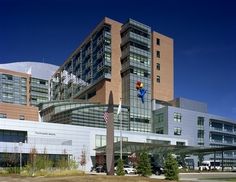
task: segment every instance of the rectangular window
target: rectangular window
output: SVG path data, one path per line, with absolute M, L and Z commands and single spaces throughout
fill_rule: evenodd
M 200 126 L 204 126 L 204 117 L 198 117 L 197 125 Z
M 0 142 L 9 142 L 20 143 L 18 142 L 26 143 L 27 139 L 27 132 L 25 131 L 9 130 L 2 130 L 1 128 L 0 133 Z
M 7 114 L 4 113 L 0 113 L 0 118 L 7 118 Z
M 13 80 L 13 76 L 12 75 L 4 74 L 3 75 L 2 79 L 9 80 Z
M 200 146 L 204 146 L 204 142 L 198 142 L 199 147 Z
M 96 135 L 95 138 L 95 146 L 96 148 L 101 147 L 106 145 L 106 135 Z M 114 136 L 114 142 L 116 142 L 120 141 L 120 136 Z M 122 137 L 122 141 L 128 141 L 128 137 Z
M 161 76 L 157 75 L 156 80 L 159 84 L 160 82 L 160 77 Z
M 20 115 L 19 118 L 19 120 L 25 120 L 25 116 L 24 115 Z
M 160 39 L 158 37 L 156 40 L 156 44 L 159 45 L 160 45 Z
M 157 115 L 157 122 L 160 123 L 164 122 L 164 115 L 165 114 L 161 113 Z
M 185 142 L 178 142 L 177 140 L 176 145 L 179 146 L 185 146 Z
M 198 138 L 199 138 L 203 139 L 204 137 L 204 130 L 198 130 Z
M 159 134 L 164 134 L 164 128 L 162 127 L 158 128 L 156 128 L 156 133 Z
M 180 136 L 182 132 L 182 129 L 178 127 L 174 128 L 174 135 L 176 135 Z
M 179 122 L 180 123 L 182 118 L 181 113 L 176 113 L 175 111 L 174 116 L 174 120 L 175 122 Z
M 156 69 L 159 70 L 160 70 L 160 63 L 156 63 Z
M 160 51 L 156 51 L 156 57 L 159 58 L 160 58 Z

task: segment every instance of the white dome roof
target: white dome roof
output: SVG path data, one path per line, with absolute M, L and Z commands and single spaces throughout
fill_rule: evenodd
M 12 63 L 0 64 L 0 68 L 9 70 L 19 72 L 28 73 L 29 69 L 30 70 L 32 77 L 37 78 L 43 79 L 45 80 L 49 80 L 54 73 L 56 72 L 59 67 L 59 66 L 54 65 L 46 63 L 34 62 L 14 62 Z

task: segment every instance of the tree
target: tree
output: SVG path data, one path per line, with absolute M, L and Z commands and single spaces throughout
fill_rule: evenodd
M 179 179 L 179 175 L 178 177 L 179 172 L 178 168 L 178 164 L 175 158 L 169 153 L 168 152 L 166 159 L 165 158 L 164 169 L 164 173 L 167 180 L 176 180 L 178 181 Z
M 119 176 L 124 176 L 125 174 L 124 168 L 124 164 L 122 159 L 118 159 L 117 163 L 116 174 Z
M 200 153 L 198 155 L 198 166 L 200 166 L 204 160 L 204 154 Z
M 86 152 L 84 148 L 83 148 L 81 152 L 80 160 L 80 164 L 83 168 L 85 166 L 87 162 L 86 157 Z
M 139 159 L 137 169 L 137 173 L 141 175 L 142 176 L 150 176 L 152 174 L 150 160 L 148 156 L 148 153 L 146 152 L 141 152 L 139 155 Z

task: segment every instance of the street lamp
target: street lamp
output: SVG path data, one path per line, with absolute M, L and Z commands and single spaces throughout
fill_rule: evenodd
M 20 153 L 20 174 L 22 170 L 22 144 L 24 143 L 20 142 L 19 141 Z

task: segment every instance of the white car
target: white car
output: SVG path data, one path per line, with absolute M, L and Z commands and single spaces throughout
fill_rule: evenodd
M 126 174 L 136 174 L 137 172 L 137 170 L 131 166 L 127 165 L 124 165 L 124 170 Z
M 131 166 L 127 165 L 124 165 L 123 167 L 126 174 L 136 174 L 137 172 L 137 170 Z M 117 168 L 118 167 L 115 167 L 115 172 Z

